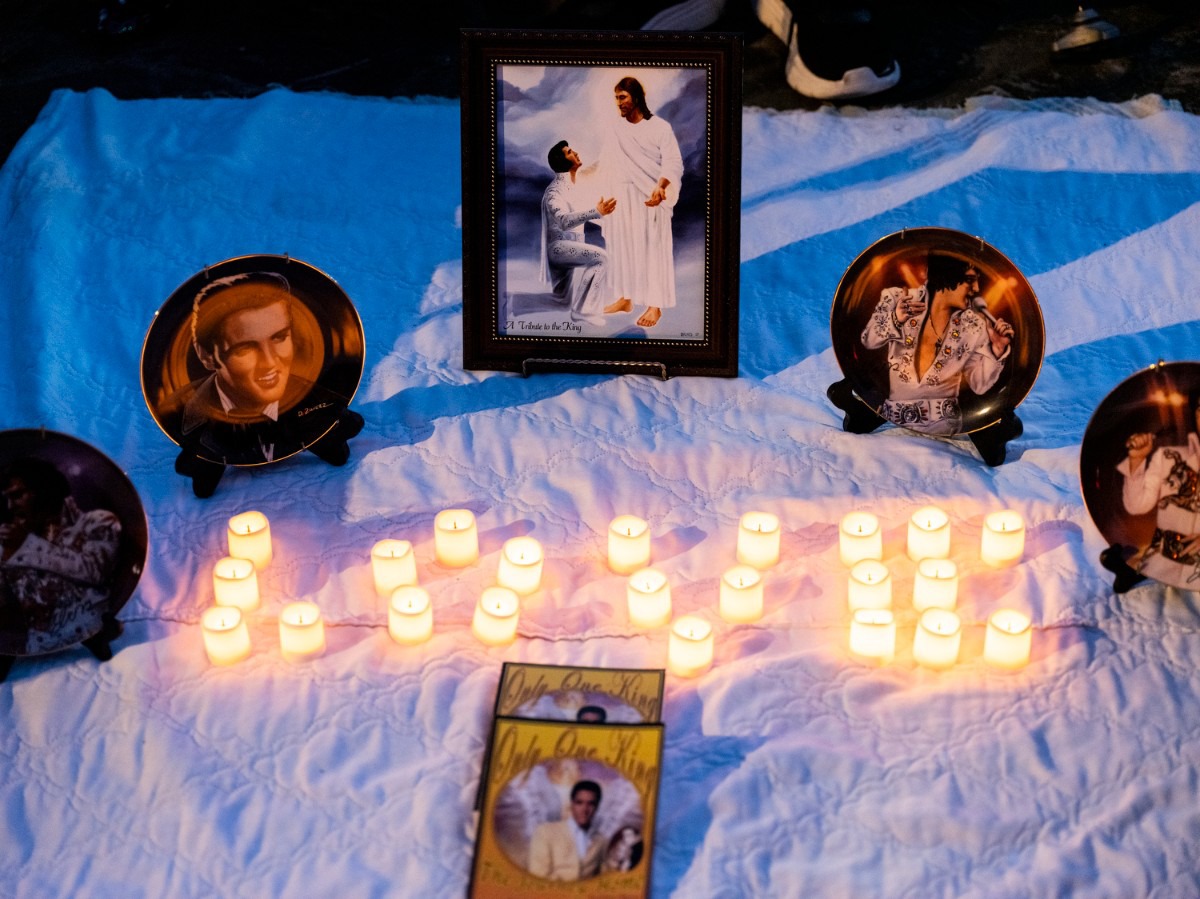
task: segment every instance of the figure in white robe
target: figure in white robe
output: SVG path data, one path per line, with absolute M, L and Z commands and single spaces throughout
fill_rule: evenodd
M 1130 566 L 1150 578 L 1184 589 L 1195 590 L 1200 580 L 1200 437 L 1194 432 L 1188 434 L 1185 445 L 1155 447 L 1155 435 L 1148 433 L 1132 434 L 1126 442 L 1127 456 L 1116 468 L 1123 477 L 1122 498 L 1126 512 L 1137 515 L 1155 512 L 1155 530 L 1149 543 L 1130 560 Z M 1200 410 L 1194 415 L 1200 430 Z
M 673 210 L 678 200 L 683 164 L 678 142 L 670 125 L 647 109 L 643 88 L 635 78 L 624 78 L 617 84 L 615 95 L 621 119 L 609 132 L 599 158 L 599 174 L 616 202 L 616 212 L 601 223 L 609 258 L 611 287 L 618 300 L 604 311 L 621 313 L 644 305 L 646 309 L 636 323 L 648 328 L 658 323 L 663 310 L 676 306 L 675 276 L 672 231 Z
M 930 253 L 927 259 L 927 284 L 912 288 L 886 287 L 860 337 L 866 349 L 887 348 L 888 396 L 878 414 L 897 425 L 931 435 L 946 436 L 962 433 L 964 421 L 959 394 L 964 385 L 977 394 L 983 394 L 997 384 L 1010 353 L 1015 329 L 1007 322 L 989 315 L 984 304 L 978 304 L 980 280 L 978 269 L 966 260 L 939 253 Z

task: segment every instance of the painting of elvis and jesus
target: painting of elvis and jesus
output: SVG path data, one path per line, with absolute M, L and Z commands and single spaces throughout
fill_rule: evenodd
M 1080 454 L 1082 492 L 1088 511 L 1101 534 L 1120 551 L 1122 560 L 1136 573 L 1188 592 L 1200 590 L 1200 362 L 1171 362 L 1159 363 L 1124 380 L 1099 403 L 1085 432 Z
M 504 64 L 497 67 L 499 213 L 497 324 L 500 335 L 552 338 L 591 337 L 704 340 L 707 167 L 707 72 L 702 68 Z
M 1015 408 L 1033 385 L 1041 365 L 1045 341 L 1042 315 L 1032 288 L 1011 261 L 977 237 L 944 228 L 914 228 L 885 237 L 864 251 L 847 269 L 836 292 L 831 319 L 832 340 L 839 364 L 858 397 L 888 423 L 931 436 L 951 437 L 984 429 Z
M 165 433 L 186 452 L 212 463 L 251 467 L 278 461 L 305 450 L 335 426 L 356 391 L 363 367 L 364 345 L 361 321 L 348 297 L 328 275 L 298 260 L 277 256 L 247 256 L 221 262 L 192 277 L 173 293 L 154 319 L 143 348 L 142 371 L 143 392 L 153 416 Z

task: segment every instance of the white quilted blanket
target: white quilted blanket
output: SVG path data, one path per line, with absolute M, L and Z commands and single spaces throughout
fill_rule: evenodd
M 630 634 L 622 580 L 604 566 L 604 528 L 616 513 L 647 517 L 677 608 L 717 619 L 715 666 L 697 681 L 668 678 L 654 897 L 1200 896 L 1200 601 L 1151 583 L 1117 598 L 1096 558 L 1105 545 L 1079 498 L 1078 453 L 1090 412 L 1119 380 L 1157 360 L 1196 359 L 1200 327 L 1200 120 L 1152 97 L 1127 104 L 982 102 L 952 113 L 744 112 L 740 378 L 727 380 L 472 373 L 462 371 L 458 105 L 447 101 L 389 101 L 275 91 L 253 100 L 123 101 L 98 91 L 57 93 L 0 172 L 0 428 L 45 426 L 89 441 L 129 471 L 149 514 L 151 553 L 111 661 L 100 665 L 83 649 L 17 663 L 0 692 L 0 894 L 39 896 L 456 896 L 466 891 L 473 841 L 472 806 L 502 660 L 652 668 L 665 664 L 666 634 Z M 171 468 L 176 450 L 151 420 L 140 393 L 138 357 L 151 316 L 175 287 L 206 264 L 245 253 L 288 253 L 332 273 L 359 307 L 367 335 L 366 375 L 353 405 L 368 421 L 343 469 L 304 455 L 259 472 L 235 471 L 203 502 Z M 851 436 L 823 392 L 840 375 L 830 346 L 829 307 L 843 267 L 879 236 L 915 225 L 943 225 L 986 237 L 1030 278 L 1046 317 L 1047 353 L 1039 380 L 1018 411 L 1026 429 L 1001 467 L 985 467 L 967 443 L 918 438 L 892 429 Z M 964 661 L 941 674 L 914 665 L 904 522 L 926 501 L 950 511 L 963 583 Z M 277 558 L 262 579 L 266 608 L 253 619 L 253 656 L 231 669 L 208 664 L 198 627 L 228 516 L 249 507 L 268 514 Z M 851 658 L 836 522 L 860 506 L 878 513 L 898 579 L 899 655 L 890 667 L 868 668 Z M 488 650 L 470 635 L 470 613 L 506 538 L 528 532 L 547 548 L 547 588 L 524 606 L 517 643 Z M 776 512 L 784 522 L 783 560 L 768 576 L 766 616 L 755 625 L 728 626 L 713 615 L 718 577 L 732 562 L 737 517 L 752 508 Z M 368 548 L 382 536 L 411 539 L 436 608 L 436 637 L 417 649 L 394 645 L 371 583 Z M 1017 675 L 997 673 L 979 658 L 986 616 L 1003 604 L 1027 607 L 1035 623 L 1033 661 Z M 282 660 L 272 617 L 291 598 L 317 601 L 330 624 L 328 654 L 308 666 Z M 433 564 L 432 519 L 440 509 L 463 506 L 480 518 L 482 560 L 456 573 Z M 983 514 L 1008 505 L 1030 524 L 1025 562 L 999 571 L 983 568 L 977 550 Z

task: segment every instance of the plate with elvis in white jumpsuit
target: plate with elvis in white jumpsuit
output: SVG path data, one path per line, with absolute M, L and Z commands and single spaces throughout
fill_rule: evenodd
M 948 437 L 973 432 L 994 424 L 1018 405 L 1035 382 L 1044 352 L 1044 323 L 1032 287 L 1008 258 L 979 238 L 945 228 L 910 228 L 884 237 L 863 251 L 845 271 L 835 295 L 831 316 L 831 331 L 836 357 L 856 396 L 886 422 L 928 435 Z
M 1126 379 L 1110 392 L 1093 413 L 1081 446 L 1081 490 L 1090 515 L 1105 539 L 1121 550 L 1125 563 L 1140 575 L 1187 591 L 1200 591 L 1200 362 L 1160 362 Z

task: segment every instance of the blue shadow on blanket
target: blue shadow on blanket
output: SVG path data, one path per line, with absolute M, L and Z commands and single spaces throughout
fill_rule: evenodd
M 1180 349 L 1200 346 L 1200 320 L 1130 334 L 1122 334 L 1065 349 L 1047 357 L 1037 384 L 1021 409 L 1028 410 L 1022 417 L 1026 427 L 1022 440 L 1030 448 L 1054 448 L 1080 444 L 1093 412 L 1108 393 L 1126 378 L 1160 361 L 1180 361 Z M 1096 379 L 1095 372 L 1109 371 L 1111 380 Z M 1073 398 L 1071 402 L 1063 402 L 1063 398 Z
M 977 235 L 1006 255 L 1028 279 L 1073 262 L 1164 221 L 1191 205 L 1200 193 L 1200 174 L 1127 174 L 1018 171 L 1010 169 L 987 169 L 849 227 L 808 238 L 741 264 L 741 298 L 740 371 L 758 379 L 775 374 L 830 347 L 829 314 L 838 284 L 847 266 L 866 248 L 884 236 L 910 227 L 941 226 Z M 819 180 L 824 191 L 838 186 L 828 176 Z M 780 340 L 778 334 L 790 335 L 792 340 Z M 1046 298 L 1039 298 L 1045 315 Z

